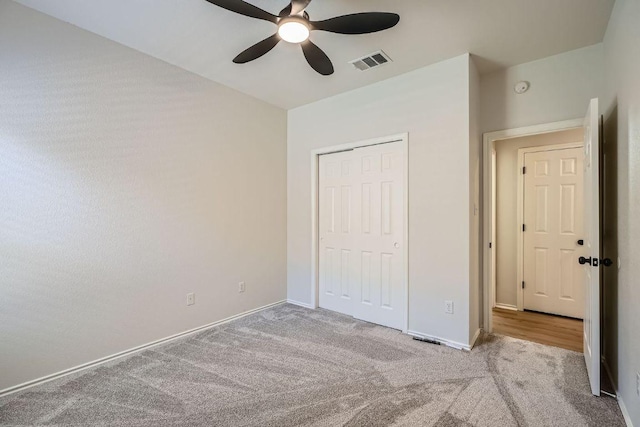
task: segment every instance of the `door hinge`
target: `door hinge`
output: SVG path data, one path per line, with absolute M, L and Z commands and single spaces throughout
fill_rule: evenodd
M 522 172 L 523 175 L 526 174 L 526 167 L 524 166 L 523 165 Z
M 526 282 L 522 281 L 522 289 L 526 288 L 525 287 L 525 283 Z
M 491 250 L 492 246 L 492 242 L 489 243 L 489 247 Z
M 525 232 L 526 230 L 526 226 L 524 223 L 522 226 L 522 231 Z

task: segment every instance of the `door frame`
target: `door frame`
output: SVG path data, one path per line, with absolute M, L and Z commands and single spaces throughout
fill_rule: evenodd
M 567 149 L 583 148 L 585 143 L 575 142 L 570 143 L 559 144 L 522 148 L 518 149 L 518 166 L 517 195 L 517 224 L 524 224 L 524 199 L 525 185 L 524 175 L 522 171 L 525 164 L 525 154 L 548 151 L 555 151 Z M 521 286 L 517 286 L 524 281 L 524 236 L 522 232 L 517 232 L 517 279 L 516 284 L 517 288 L 517 311 L 524 311 L 524 290 Z
M 358 148 L 396 142 L 401 142 L 404 166 L 403 213 L 404 223 L 405 257 L 403 269 L 404 297 L 403 305 L 405 310 L 404 319 L 403 333 L 407 333 L 408 329 L 409 309 L 409 234 L 408 230 L 409 224 L 409 136 L 408 132 L 400 134 L 331 146 L 311 150 L 311 260 L 311 282 L 312 292 L 311 307 L 315 309 L 319 308 L 319 227 L 319 156 L 323 155 L 352 150 Z
M 494 197 L 492 195 L 492 186 L 495 181 L 495 171 L 492 153 L 495 148 L 496 141 L 555 132 L 565 130 L 575 129 L 583 127 L 584 118 L 569 120 L 484 133 L 483 137 L 482 182 L 482 241 L 483 247 L 482 256 L 483 314 L 483 329 L 487 332 L 493 332 L 492 311 L 496 306 L 496 282 L 495 273 L 491 268 L 496 262 L 495 256 L 496 252 L 493 235 L 495 228 L 493 222 L 496 209 Z M 515 310 L 516 306 L 511 308 Z

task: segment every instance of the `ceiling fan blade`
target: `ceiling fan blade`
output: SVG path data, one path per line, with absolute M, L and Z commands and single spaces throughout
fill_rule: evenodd
M 274 48 L 280 41 L 281 39 L 277 33 L 264 40 L 250 47 L 235 57 L 233 60 L 234 63 L 243 64 L 254 60 L 264 55 Z
M 312 29 L 344 34 L 364 34 L 376 32 L 388 29 L 393 27 L 400 21 L 400 16 L 394 13 L 376 12 L 368 12 L 366 13 L 359 13 L 341 16 L 321 21 L 311 21 Z
M 292 7 L 291 3 L 286 7 L 279 13 L 279 17 L 281 18 L 286 17 L 291 15 Z
M 245 16 L 264 20 L 278 24 L 277 23 L 279 18 L 259 8 L 241 0 L 206 0 L 208 2 L 225 9 Z
M 292 0 L 291 3 L 292 9 L 290 14 L 295 15 L 299 14 L 305 10 L 309 5 L 311 1 L 312 0 Z
M 293 15 L 297 15 L 303 12 L 307 8 L 311 1 L 312 0 L 292 0 L 289 5 L 280 12 L 279 17 L 285 17 Z
M 331 61 L 325 53 L 317 46 L 309 40 L 301 43 L 302 50 L 307 61 L 312 68 L 320 74 L 327 76 L 334 73 L 334 68 Z

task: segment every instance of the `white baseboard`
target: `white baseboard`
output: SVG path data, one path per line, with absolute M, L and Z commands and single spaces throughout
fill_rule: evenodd
M 514 311 L 518 311 L 517 307 L 513 305 L 508 304 L 496 303 L 495 306 L 495 308 L 503 309 L 508 310 Z
M 418 337 L 418 338 L 431 340 L 455 349 L 467 351 L 471 351 L 472 346 L 449 340 L 434 336 L 429 335 L 414 331 L 410 330 L 406 332 L 408 335 Z
M 306 308 L 310 309 L 314 309 L 314 308 L 311 304 L 305 303 L 290 299 L 287 299 L 286 302 L 290 304 Z
M 614 388 L 615 393 L 616 397 L 618 403 L 627 427 L 634 427 L 631 419 L 623 400 L 618 392 L 616 385 L 614 381 L 609 367 L 606 358 L 602 356 L 602 363 L 605 369 L 605 372 L 607 375 L 611 384 Z
M 49 375 L 20 384 L 0 391 L 0 397 L 1 397 L 27 389 L 80 371 L 88 369 L 122 357 L 162 344 L 217 326 L 224 324 L 229 322 L 287 302 L 283 300 L 244 312 L 212 323 L 179 333 L 111 355 Z
M 628 411 L 623 401 L 620 396 L 621 395 L 617 395 L 617 400 L 627 426 L 628 427 L 634 427 Z

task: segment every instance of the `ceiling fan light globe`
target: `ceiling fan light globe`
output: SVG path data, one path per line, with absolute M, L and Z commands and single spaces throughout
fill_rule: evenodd
M 309 28 L 303 23 L 299 21 L 294 20 L 284 22 L 279 26 L 278 31 L 279 36 L 285 41 L 291 43 L 301 43 L 305 41 L 309 38 L 310 32 Z

